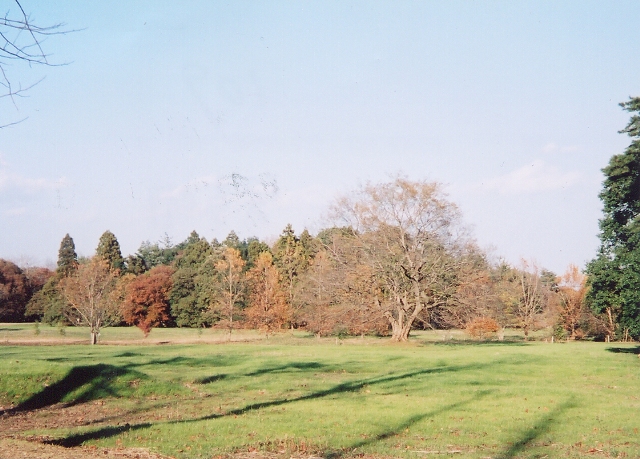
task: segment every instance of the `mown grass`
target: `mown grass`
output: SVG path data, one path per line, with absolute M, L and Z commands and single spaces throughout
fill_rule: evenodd
M 103 344 L 156 344 L 181 342 L 200 342 L 227 341 L 229 337 L 227 330 L 215 329 L 158 328 L 152 330 L 149 336 L 145 337 L 141 330 L 136 327 L 103 327 L 100 332 L 99 342 Z M 44 324 L 27 323 L 17 324 L 0 323 L 0 344 L 10 344 L 18 342 L 22 344 L 57 344 L 89 343 L 90 335 L 88 327 L 65 326 L 61 327 Z M 266 338 L 256 330 L 236 330 L 231 335 L 231 341 L 261 340 Z
M 118 415 L 99 424 L 70 428 L 46 427 L 22 434 L 46 436 L 63 445 L 142 446 L 179 458 L 209 457 L 237 451 L 260 450 L 312 453 L 333 458 L 367 455 L 419 458 L 450 454 L 467 458 L 556 457 L 640 457 L 640 363 L 638 346 L 586 342 L 554 344 L 539 342 L 508 341 L 486 343 L 443 340 L 439 334 L 420 334 L 408 345 L 391 345 L 383 339 L 320 340 L 298 336 L 278 337 L 256 343 L 153 346 L 0 346 L 0 403 L 6 407 L 12 403 L 15 412 L 40 410 L 56 402 L 89 406 L 100 399 Z

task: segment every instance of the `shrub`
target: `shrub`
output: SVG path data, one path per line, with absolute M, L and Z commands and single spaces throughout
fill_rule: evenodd
M 499 324 L 493 319 L 489 318 L 475 318 L 467 324 L 466 331 L 471 337 L 483 339 L 489 336 L 494 333 L 498 332 L 500 328 Z

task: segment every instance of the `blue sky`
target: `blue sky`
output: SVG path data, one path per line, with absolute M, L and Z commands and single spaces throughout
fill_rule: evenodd
M 232 228 L 242 237 L 275 238 L 289 222 L 299 232 L 306 227 L 313 233 L 324 226 L 327 206 L 338 196 L 366 182 L 381 182 L 397 174 L 444 183 L 451 199 L 457 203 L 480 245 L 515 264 L 523 256 L 559 273 L 571 262 L 581 266 L 595 255 L 601 204 L 597 197 L 602 183 L 601 168 L 630 142 L 618 132 L 630 117 L 616 104 L 640 93 L 639 3 L 634 1 L 449 2 L 292 2 L 124 1 L 95 2 L 22 0 L 36 24 L 64 23 L 79 32 L 49 38 L 43 45 L 53 62 L 69 65 L 45 68 L 11 65 L 9 77 L 26 84 L 47 77 L 14 106 L 0 98 L 0 124 L 28 117 L 24 122 L 0 130 L 0 257 L 31 263 L 55 262 L 61 238 L 69 232 L 81 255 L 92 255 L 102 233 L 109 228 L 119 239 L 124 254 L 134 253 L 144 240 L 157 241 L 166 233 L 178 243 L 194 229 L 205 237 L 223 239 Z M 6 11 L 14 6 L 7 0 L 1 2 Z

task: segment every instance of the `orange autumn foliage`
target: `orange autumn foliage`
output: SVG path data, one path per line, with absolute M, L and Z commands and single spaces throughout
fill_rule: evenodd
M 249 284 L 250 293 L 249 297 L 250 305 L 245 311 L 247 323 L 268 333 L 281 329 L 285 324 L 291 320 L 291 309 L 280 283 L 280 276 L 277 269 L 274 265 L 272 255 L 268 252 L 262 252 L 258 257 L 255 265 L 247 274 L 247 280 Z
M 490 318 L 478 317 L 469 322 L 466 327 L 466 331 L 473 337 L 482 339 L 495 333 L 499 331 L 500 327 L 498 323 L 494 319 Z
M 126 295 L 122 310 L 125 322 L 138 326 L 142 331 L 146 337 L 153 327 L 161 324 L 169 320 L 169 296 L 172 286 L 172 275 L 174 271 L 171 267 L 161 265 L 155 267 L 148 272 L 133 279 L 126 287 Z

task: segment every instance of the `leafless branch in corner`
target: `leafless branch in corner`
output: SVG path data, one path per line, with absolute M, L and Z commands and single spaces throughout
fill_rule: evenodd
M 26 97 L 26 92 L 41 82 L 44 78 L 24 86 L 19 82 L 13 82 L 7 70 L 17 63 L 22 63 L 31 67 L 35 65 L 56 66 L 68 65 L 65 63 L 55 63 L 50 60 L 50 55 L 46 54 L 42 45 L 49 36 L 66 34 L 76 30 L 65 30 L 65 24 L 59 23 L 48 26 L 43 26 L 33 23 L 29 14 L 25 12 L 20 0 L 14 0 L 15 7 L 7 11 L 0 19 L 0 99 L 9 98 L 17 111 L 16 97 Z M 0 129 L 15 125 L 28 118 L 24 117 L 18 121 L 0 124 Z

